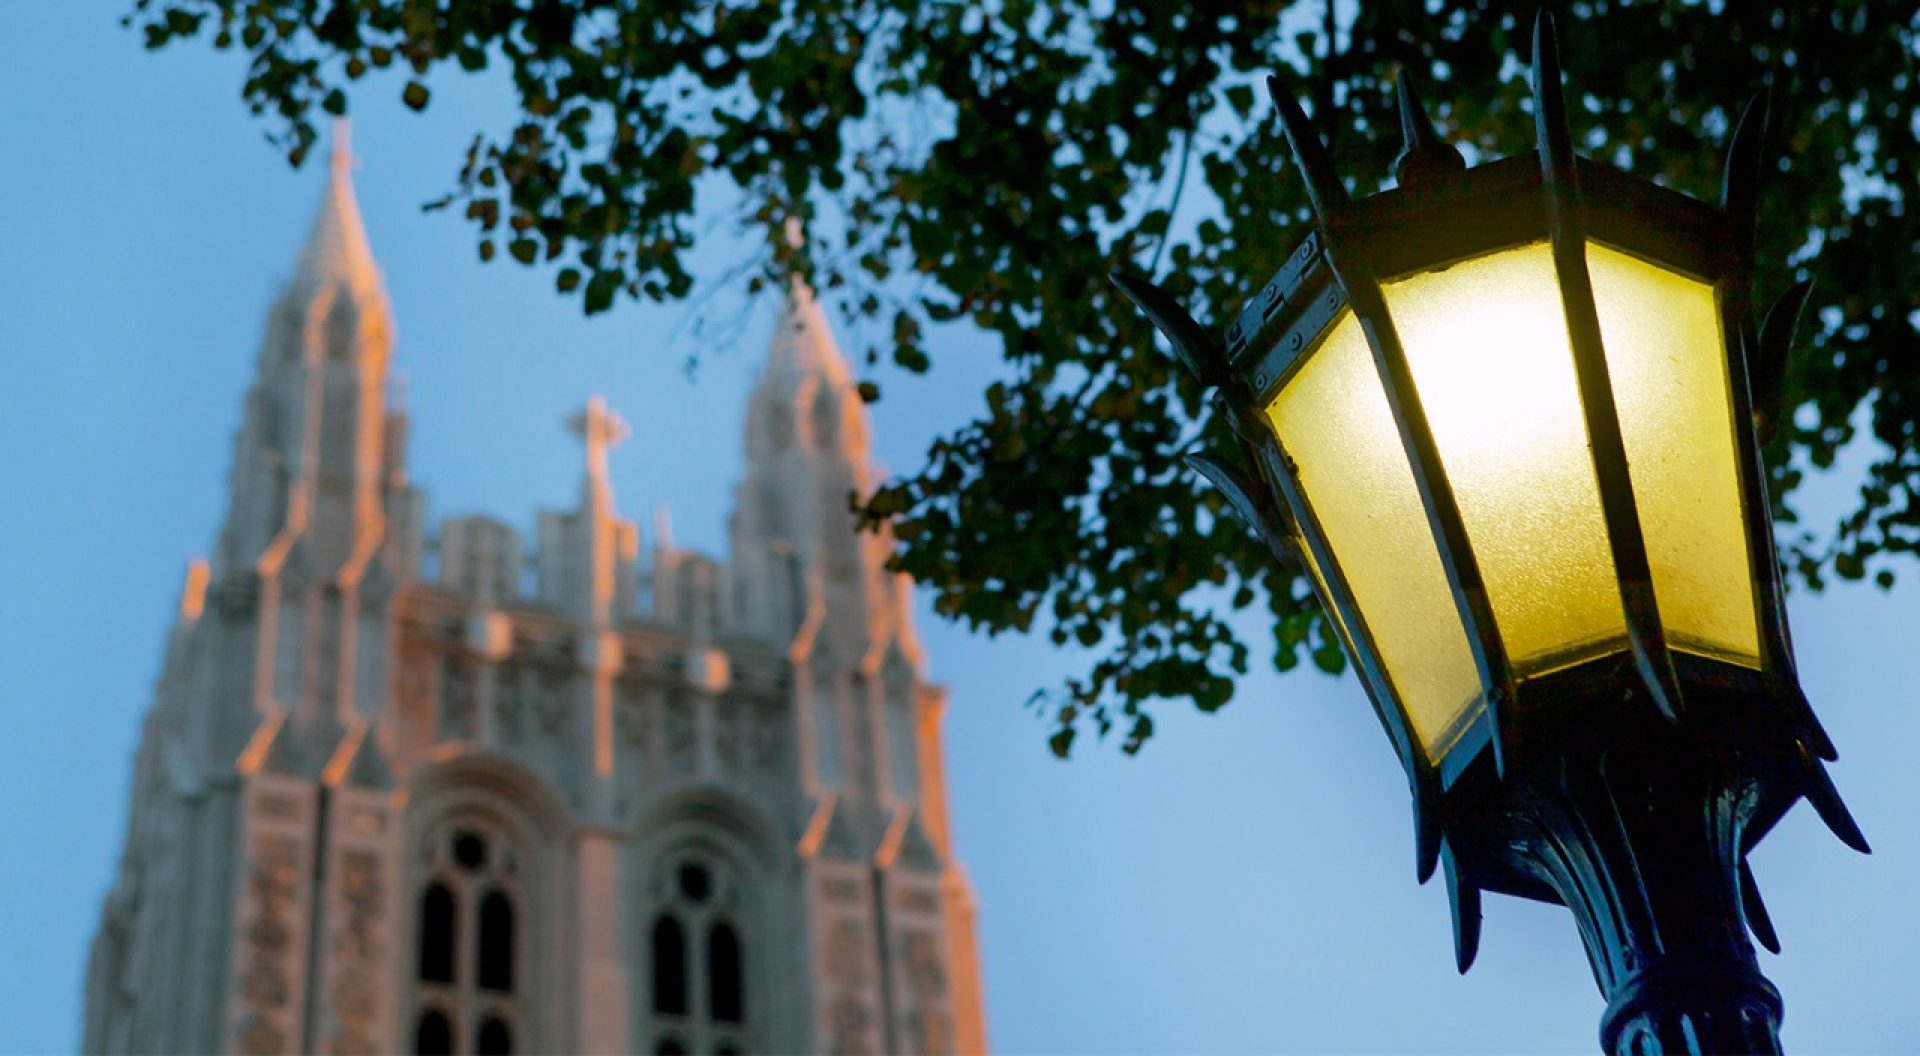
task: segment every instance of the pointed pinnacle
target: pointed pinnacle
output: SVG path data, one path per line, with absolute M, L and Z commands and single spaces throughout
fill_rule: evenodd
M 1459 973 L 1464 974 L 1469 970 L 1477 956 L 1482 924 L 1480 889 L 1461 878 L 1458 864 L 1450 846 L 1443 845 L 1442 857 L 1445 868 L 1453 930 L 1456 966 Z
M 1213 339 L 1174 298 L 1148 279 L 1124 270 L 1115 270 L 1109 277 L 1123 294 L 1138 307 L 1167 339 L 1176 356 L 1189 373 L 1204 385 L 1217 386 L 1224 380 L 1224 358 Z
M 1430 880 L 1436 869 L 1440 857 L 1443 838 L 1438 820 L 1432 817 L 1432 809 L 1416 791 L 1414 802 L 1414 820 L 1416 848 L 1416 881 L 1423 885 Z
M 1781 947 L 1776 931 L 1759 893 L 1749 862 L 1742 857 L 1738 870 L 1739 893 L 1744 917 L 1753 935 L 1763 948 L 1776 955 L 1780 953 Z
M 1871 848 L 1840 796 L 1823 764 L 1810 756 L 1805 757 L 1809 777 L 1803 792 L 1823 822 L 1835 836 L 1848 846 L 1863 854 L 1871 854 Z
M 1283 131 L 1296 165 L 1304 177 L 1310 203 L 1317 220 L 1324 226 L 1347 204 L 1347 194 L 1336 173 L 1323 141 L 1310 124 L 1296 101 L 1277 75 L 1270 75 L 1267 80 L 1270 92 L 1278 108 Z
M 1723 172 L 1722 205 L 1733 226 L 1733 236 L 1739 241 L 1743 252 L 1751 252 L 1758 199 L 1758 185 L 1763 165 L 1770 112 L 1771 90 L 1763 88 L 1749 100 L 1732 136 Z
M 1554 19 L 1546 9 L 1542 7 L 1534 24 L 1532 86 L 1538 147 L 1544 168 L 1550 175 L 1561 172 L 1571 174 L 1573 154 L 1564 106 L 1562 79 L 1555 37 Z
M 1762 445 L 1770 444 L 1777 430 L 1785 376 L 1790 358 L 1793 335 L 1813 287 L 1812 280 L 1804 280 L 1788 290 L 1770 308 L 1761 327 L 1753 362 L 1749 363 L 1751 400 Z
M 1253 484 L 1234 468 L 1208 455 L 1189 452 L 1182 458 L 1189 467 L 1202 475 L 1220 492 L 1235 515 L 1266 544 L 1276 557 L 1284 561 L 1297 562 L 1298 557 L 1288 528 L 1270 506 L 1261 502 Z
M 1403 187 L 1418 185 L 1465 169 L 1465 162 L 1459 151 L 1440 137 L 1422 103 L 1404 66 L 1396 70 L 1395 89 L 1402 130 L 1404 149 L 1395 161 L 1394 172 L 1397 181 Z

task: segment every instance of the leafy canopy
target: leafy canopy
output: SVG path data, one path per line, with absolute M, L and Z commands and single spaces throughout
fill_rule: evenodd
M 429 108 L 429 72 L 505 68 L 519 96 L 503 127 L 475 135 L 440 206 L 472 223 L 481 254 L 551 271 L 557 290 L 599 313 L 623 296 L 660 302 L 688 296 L 697 184 L 731 183 L 767 237 L 754 282 L 797 271 L 880 334 L 893 364 L 924 372 L 929 325 L 962 321 L 999 336 L 1005 366 L 968 423 L 933 444 L 921 469 L 855 504 L 868 523 L 892 523 L 897 566 L 936 591 L 939 612 L 989 632 L 1038 630 L 1087 650 L 1082 673 L 1041 693 L 1060 755 L 1088 724 L 1134 752 L 1151 733 L 1150 701 L 1183 698 L 1208 711 L 1226 704 L 1251 652 L 1227 614 L 1260 603 L 1272 614 L 1271 663 L 1339 670 L 1342 658 L 1301 576 L 1275 564 L 1178 460 L 1195 443 L 1231 451 L 1195 388 L 1156 351 L 1150 327 L 1104 281 L 1117 264 L 1150 271 L 1200 319 L 1225 320 L 1268 276 L 1305 219 L 1303 193 L 1254 83 L 1269 70 L 1290 67 L 1354 192 L 1374 191 L 1398 149 L 1389 86 L 1398 65 L 1415 72 L 1443 125 L 1484 158 L 1532 149 L 1523 78 L 1532 5 L 1491 0 L 1196 0 L 1175 4 L 1083 0 L 778 0 L 139 0 L 127 20 L 153 49 L 196 38 L 251 56 L 242 95 L 295 165 L 314 147 L 316 118 L 348 109 L 347 86 L 384 67 L 400 70 L 405 105 Z M 1771 81 L 1779 168 L 1762 192 L 1760 303 L 1802 277 L 1816 277 L 1811 330 L 1786 379 L 1786 423 L 1767 454 L 1784 524 L 1805 466 L 1828 467 L 1861 423 L 1884 445 L 1863 474 L 1856 510 L 1822 535 L 1791 528 L 1784 560 L 1815 588 L 1829 574 L 1892 583 L 1891 558 L 1920 547 L 1920 249 L 1906 199 L 1920 165 L 1920 5 L 1908 0 L 1590 2 L 1566 4 L 1559 23 L 1576 136 L 1586 152 L 1703 198 L 1714 194 L 1725 141 L 1744 98 Z M 778 236 L 788 216 L 815 220 L 804 249 Z

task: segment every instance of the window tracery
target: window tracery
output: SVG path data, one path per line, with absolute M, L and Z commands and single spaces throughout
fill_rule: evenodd
M 518 984 L 523 975 L 519 963 L 525 944 L 519 930 L 523 916 L 519 857 L 512 841 L 497 828 L 466 818 L 431 829 L 422 843 L 416 933 L 414 1048 L 421 1053 L 473 1052 L 487 1056 L 507 1056 L 513 1051 L 521 1012 Z
M 747 983 L 749 960 L 743 895 L 736 877 L 713 857 L 690 849 L 668 855 L 655 870 L 650 889 L 654 901 L 646 933 L 653 1049 L 655 1053 L 745 1053 L 753 1005 Z

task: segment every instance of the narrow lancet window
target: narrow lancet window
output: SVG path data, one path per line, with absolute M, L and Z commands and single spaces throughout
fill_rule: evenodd
M 422 1014 L 416 1027 L 414 1051 L 422 1056 L 449 1056 L 452 1052 L 452 1034 L 450 1020 L 440 1010 L 429 1010 Z
M 514 929 L 514 906 L 508 895 L 495 889 L 486 895 L 480 906 L 477 976 L 481 989 L 505 992 L 513 991 Z
M 476 1049 L 477 1056 L 510 1056 L 512 1049 L 511 1030 L 500 1018 L 489 1017 L 481 1026 L 478 1033 Z
M 454 895 L 446 885 L 437 882 L 429 885 L 422 897 L 419 930 L 418 977 L 425 982 L 452 983 L 454 976 L 456 929 L 456 904 Z
M 737 934 L 729 922 L 722 920 L 712 925 L 708 937 L 708 961 L 710 1014 L 714 1021 L 724 1023 L 741 1023 L 744 1019 L 744 1002 L 741 948 Z
M 683 928 L 673 916 L 663 914 L 656 919 L 651 934 L 653 1010 L 659 1014 L 684 1015 L 688 1012 L 686 957 L 686 943 Z

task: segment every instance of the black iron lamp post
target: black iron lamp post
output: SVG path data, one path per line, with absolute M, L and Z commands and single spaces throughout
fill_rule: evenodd
M 1808 288 L 1790 290 L 1756 328 L 1751 300 L 1754 206 L 1766 113 L 1764 96 L 1749 106 L 1735 134 L 1718 207 L 1575 156 L 1569 139 L 1550 19 L 1535 23 L 1533 85 L 1539 151 L 1470 168 L 1436 135 L 1404 77 L 1398 85 L 1405 138 L 1397 189 L 1350 201 L 1298 105 L 1274 82 L 1281 122 L 1318 222 L 1220 338 L 1145 280 L 1117 277 L 1237 427 L 1241 457 L 1191 459 L 1277 552 L 1307 571 L 1405 766 L 1414 796 L 1418 879 L 1443 869 L 1452 903 L 1457 966 L 1465 972 L 1476 952 L 1483 890 L 1563 903 L 1573 911 L 1606 1005 L 1601 1045 L 1616 1054 L 1779 1052 L 1780 995 L 1759 971 L 1750 937 L 1779 948 L 1745 856 L 1801 796 L 1848 846 L 1868 850 L 1822 765 L 1837 756 L 1802 694 L 1790 646 L 1760 450 L 1776 401 L 1789 335 Z

